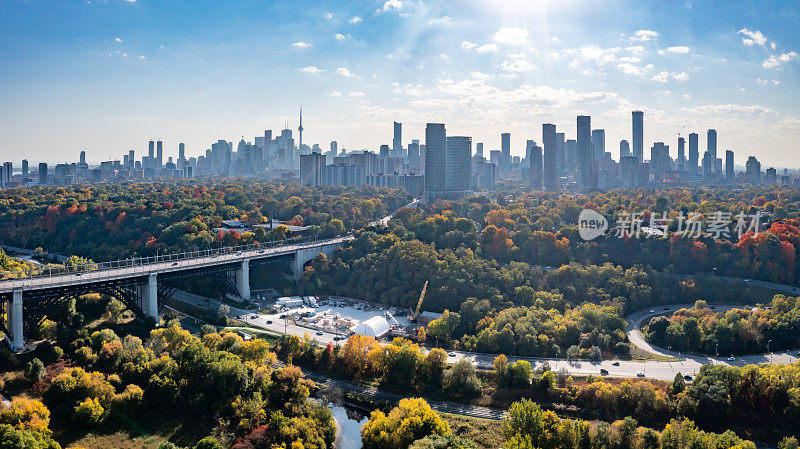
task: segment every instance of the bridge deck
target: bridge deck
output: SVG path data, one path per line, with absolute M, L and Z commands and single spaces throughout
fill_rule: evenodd
M 107 280 L 111 280 L 145 276 L 150 274 L 180 271 L 240 262 L 244 260 L 249 260 L 267 258 L 290 254 L 298 251 L 339 244 L 352 239 L 352 236 L 343 236 L 330 239 L 288 244 L 279 246 L 248 249 L 238 251 L 215 253 L 207 253 L 198 257 L 172 258 L 168 255 L 162 256 L 155 262 L 135 264 L 132 259 L 130 266 L 119 266 L 111 268 L 103 268 L 73 273 L 65 273 L 8 279 L 0 281 L 0 294 L 9 293 L 17 289 L 28 290 L 34 290 L 101 282 Z

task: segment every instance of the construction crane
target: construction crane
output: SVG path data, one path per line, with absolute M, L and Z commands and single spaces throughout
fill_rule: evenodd
M 423 301 L 425 296 L 428 283 L 426 280 L 422 290 L 414 313 L 413 316 L 409 317 L 409 319 L 412 323 L 416 323 L 417 320 L 420 314 Z

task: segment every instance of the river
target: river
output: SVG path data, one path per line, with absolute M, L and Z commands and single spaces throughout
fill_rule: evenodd
M 362 448 L 360 431 L 362 426 L 366 421 L 368 417 L 353 409 L 338 405 L 329 405 L 333 416 L 338 425 L 339 429 L 335 445 L 336 449 L 358 449 Z

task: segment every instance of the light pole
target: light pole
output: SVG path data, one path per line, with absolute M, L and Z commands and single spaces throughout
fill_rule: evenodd
M 771 340 L 772 339 L 768 340 L 767 347 L 770 360 L 770 365 L 772 362 L 772 354 L 770 350 L 770 346 Z
M 715 357 L 718 357 L 718 343 L 719 342 L 715 343 Z

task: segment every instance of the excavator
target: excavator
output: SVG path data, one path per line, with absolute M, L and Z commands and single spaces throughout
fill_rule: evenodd
M 422 290 L 413 316 L 409 316 L 408 318 L 411 323 L 416 323 L 421 312 L 421 309 L 426 292 L 428 282 L 426 280 Z

